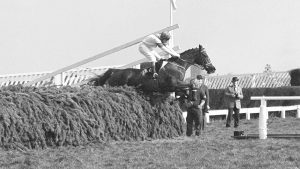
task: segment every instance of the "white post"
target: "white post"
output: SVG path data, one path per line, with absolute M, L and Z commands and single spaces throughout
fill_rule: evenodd
M 206 123 L 210 123 L 210 120 L 209 113 L 205 113 L 205 121 Z
M 247 109 L 246 115 L 246 119 L 249 120 L 250 120 L 250 113 Z
M 268 110 L 267 109 L 266 107 L 266 114 L 265 115 L 267 120 L 268 120 L 269 114 Z
M 283 108 L 281 111 L 281 118 L 285 118 L 285 110 Z
M 300 106 L 298 105 L 297 109 L 296 118 L 300 118 Z
M 267 137 L 267 117 L 266 119 L 267 109 L 266 101 L 263 97 L 261 100 L 260 112 L 259 117 L 259 138 L 262 139 L 266 139 Z

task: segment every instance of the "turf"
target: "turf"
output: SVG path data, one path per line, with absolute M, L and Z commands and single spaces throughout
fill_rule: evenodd
M 0 168 L 7 168 L 11 169 L 20 168 L 72 168 L 81 169 L 106 168 L 110 169 L 127 168 L 164 168 L 168 169 L 175 168 L 199 169 L 203 168 L 216 169 L 255 169 L 283 169 L 293 169 L 300 168 L 300 139 L 279 139 L 269 138 L 265 140 L 254 139 L 238 140 L 232 138 L 234 130 L 243 130 L 247 134 L 258 134 L 258 120 L 253 119 L 249 121 L 243 119 L 239 128 L 225 128 L 225 120 L 212 121 L 206 128 L 202 135 L 198 137 L 194 136 L 190 137 L 182 136 L 171 139 L 148 140 L 142 141 L 115 141 L 104 143 L 99 143 L 95 142 L 75 147 L 71 146 L 35 150 L 33 149 L 0 151 Z M 273 134 L 300 134 L 300 119 L 292 117 L 288 117 L 284 119 L 273 117 L 268 120 L 268 133 Z

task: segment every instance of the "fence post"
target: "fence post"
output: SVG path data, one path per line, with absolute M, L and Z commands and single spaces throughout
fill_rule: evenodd
M 248 109 L 246 109 L 246 120 L 250 120 L 250 113 Z
M 300 105 L 298 105 L 297 108 L 296 118 L 300 118 Z
M 281 118 L 285 118 L 285 110 L 283 108 L 281 111 Z
M 210 120 L 209 113 L 205 113 L 205 121 L 206 123 L 210 123 Z
M 261 101 L 260 109 L 259 120 L 259 138 L 262 139 L 267 139 L 267 110 L 266 99 L 262 98 Z
M 184 123 L 186 123 L 187 111 L 183 111 L 185 112 L 182 112 L 182 116 L 184 120 Z
M 266 102 L 266 114 L 265 115 L 266 116 L 266 120 L 268 120 L 269 119 L 269 112 L 267 108 L 267 102 Z M 267 100 L 266 100 L 267 101 Z

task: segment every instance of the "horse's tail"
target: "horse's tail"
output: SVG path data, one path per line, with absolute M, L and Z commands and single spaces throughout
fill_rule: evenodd
M 90 79 L 89 78 L 89 82 L 87 83 L 92 84 L 95 86 L 103 86 L 106 82 L 111 76 L 113 73 L 115 69 L 108 69 L 106 72 L 101 75 L 97 75 L 97 76 Z

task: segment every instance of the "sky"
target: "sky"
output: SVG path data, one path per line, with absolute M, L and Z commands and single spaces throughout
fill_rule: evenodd
M 103 1 L 93 0 L 0 0 L 0 75 L 22 73 L 53 71 L 57 70 L 139 38 L 164 28 L 170 26 L 170 0 L 107 0 Z M 176 0 L 177 8 L 173 13 L 173 23 L 179 25 L 179 29 L 174 30 L 174 45 L 178 45 L 181 49 L 179 53 L 189 49 L 197 47 L 200 43 L 205 49 L 216 69 L 215 75 L 234 74 L 257 73 L 263 72 L 266 64 L 270 64 L 273 71 L 287 71 L 291 69 L 300 67 L 299 57 L 300 53 L 300 0 L 295 0 Z M 138 51 L 138 44 L 123 50 L 79 67 L 84 68 L 128 64 L 144 57 Z

